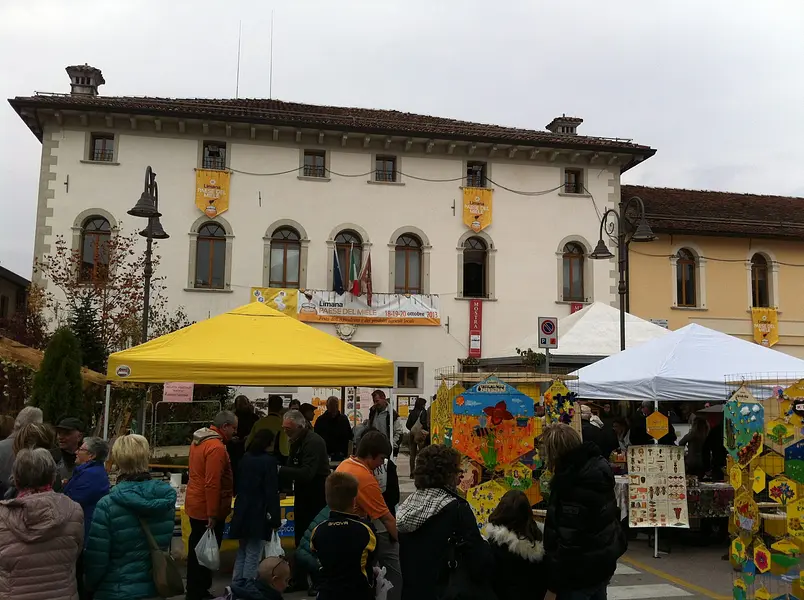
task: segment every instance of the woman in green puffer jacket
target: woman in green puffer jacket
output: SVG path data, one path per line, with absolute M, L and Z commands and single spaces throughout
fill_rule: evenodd
M 153 581 L 150 550 L 140 522 L 145 521 L 161 549 L 168 550 L 172 536 L 174 523 L 176 493 L 168 483 L 151 480 L 148 470 L 149 450 L 148 441 L 142 436 L 133 434 L 119 437 L 112 448 L 111 459 L 120 469 L 117 483 L 108 495 L 102 498 L 96 506 L 85 551 L 85 584 L 87 591 L 94 594 L 94 600 L 139 600 L 158 596 Z

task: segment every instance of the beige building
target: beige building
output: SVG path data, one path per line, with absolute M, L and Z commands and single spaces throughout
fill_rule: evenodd
M 804 202 L 804 198 L 754 195 L 622 185 L 623 200 L 637 195 L 644 200 L 648 222 L 660 238 L 652 243 L 631 243 L 629 251 L 630 283 L 630 311 L 641 318 L 665 321 L 670 329 L 677 329 L 693 322 L 748 340 L 753 340 L 751 307 L 774 307 L 778 309 L 780 340 L 774 348 L 804 359 Z

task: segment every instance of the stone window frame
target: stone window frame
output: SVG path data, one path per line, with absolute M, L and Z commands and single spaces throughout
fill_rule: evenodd
M 119 159 L 120 134 L 117 132 L 98 130 L 90 130 L 85 133 L 84 149 L 82 159 L 79 161 L 84 164 L 115 166 L 120 166 Z M 101 135 L 113 137 L 113 156 L 111 161 L 97 161 L 90 158 L 92 149 L 92 136 Z
M 207 293 L 232 293 L 231 279 L 232 275 L 232 265 L 233 243 L 234 237 L 233 230 L 229 222 L 220 215 L 213 218 L 201 214 L 192 225 L 188 233 L 189 237 L 189 253 L 187 285 L 183 291 Z M 195 286 L 195 281 L 197 254 L 197 245 L 198 231 L 204 225 L 211 222 L 218 224 L 225 230 L 225 243 L 226 253 L 224 267 L 224 289 L 197 288 Z
M 80 212 L 76 217 L 72 226 L 71 246 L 74 256 L 81 256 L 82 237 L 83 229 L 85 222 L 93 217 L 101 217 L 107 220 L 110 225 L 110 239 L 112 239 L 120 233 L 120 225 L 116 218 L 107 210 L 100 208 L 90 208 Z M 76 277 L 80 268 L 80 261 L 75 261 Z
M 347 230 L 353 231 L 361 237 L 362 241 L 361 269 L 366 263 L 369 257 L 372 244 L 366 230 L 357 224 L 345 222 L 332 229 L 326 241 L 327 253 L 327 283 L 326 290 L 332 290 L 333 282 L 334 257 L 335 245 L 335 237 L 341 232 Z M 343 282 L 345 287 L 348 282 Z
M 422 230 L 414 226 L 404 226 L 395 230 L 390 237 L 388 245 L 389 251 L 389 272 L 388 287 L 389 293 L 395 293 L 396 257 L 396 242 L 399 237 L 406 234 L 410 234 L 418 237 L 422 244 L 421 249 L 421 293 L 424 295 L 430 293 L 430 266 L 432 246 L 428 237 Z
M 563 304 L 588 304 L 594 302 L 595 295 L 594 278 L 594 261 L 589 258 L 592 248 L 588 241 L 582 236 L 574 234 L 565 237 L 559 243 L 556 249 L 557 271 L 557 288 L 556 303 Z M 584 293 L 585 297 L 583 301 L 573 300 L 565 300 L 563 297 L 563 269 L 564 247 L 572 243 L 580 245 L 584 251 L 583 279 Z
M 752 272 L 752 258 L 758 254 L 764 257 L 768 264 L 769 290 L 768 288 L 769 300 L 769 307 L 779 309 L 780 305 L 779 298 L 779 265 L 774 253 L 763 247 L 751 248 L 748 253 L 745 263 L 747 282 L 747 289 L 748 311 L 750 312 L 753 307 Z
M 707 310 L 706 284 L 706 260 L 703 256 L 703 252 L 696 244 L 689 242 L 682 242 L 675 245 L 669 258 L 671 265 L 671 307 L 676 310 Z M 695 282 L 696 306 L 679 306 L 678 302 L 677 285 L 678 270 L 677 257 L 678 252 L 683 249 L 688 251 L 695 257 Z
M 495 289 L 495 258 L 497 249 L 491 237 L 485 231 L 475 232 L 469 229 L 459 238 L 456 250 L 457 258 L 457 289 L 456 300 L 468 300 L 479 299 L 492 301 L 496 300 Z M 473 237 L 477 237 L 483 240 L 487 246 L 487 258 L 486 265 L 487 269 L 486 278 L 487 293 L 486 298 L 464 297 L 463 292 L 463 276 L 464 272 L 463 257 L 464 245 L 467 240 Z
M 309 247 L 310 240 L 305 229 L 301 224 L 294 220 L 288 219 L 281 219 L 274 222 L 267 227 L 263 240 L 263 259 L 262 282 L 262 287 L 269 287 L 270 283 L 270 263 L 272 236 L 278 229 L 285 228 L 291 228 L 295 230 L 300 234 L 299 279 L 299 285 L 298 289 L 302 290 L 307 288 L 307 282 Z

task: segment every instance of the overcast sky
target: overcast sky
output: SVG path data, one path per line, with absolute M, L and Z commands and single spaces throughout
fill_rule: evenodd
M 234 97 L 238 24 L 242 20 L 241 97 L 268 97 L 270 11 L 275 10 L 273 97 L 312 103 L 384 108 L 538 129 L 562 113 L 583 117 L 582 134 L 629 138 L 658 149 L 656 156 L 623 176 L 626 183 L 804 196 L 800 142 L 804 135 L 804 35 L 804 3 L 799 0 L 496 0 L 159 0 L 0 0 L 0 93 L 5 99 L 38 91 L 69 92 L 66 65 L 85 62 L 102 69 L 107 82 L 100 94 L 187 97 Z M 25 276 L 30 275 L 41 145 L 5 101 L 0 106 L 0 181 L 0 264 Z

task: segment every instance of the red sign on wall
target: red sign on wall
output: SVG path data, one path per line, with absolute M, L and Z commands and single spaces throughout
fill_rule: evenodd
M 586 306 L 582 303 L 571 303 L 570 306 L 570 314 L 572 314 L 581 310 Z
M 482 334 L 482 300 L 474 299 L 469 301 L 469 348 L 468 357 L 480 358 L 482 353 L 482 346 L 481 342 Z

